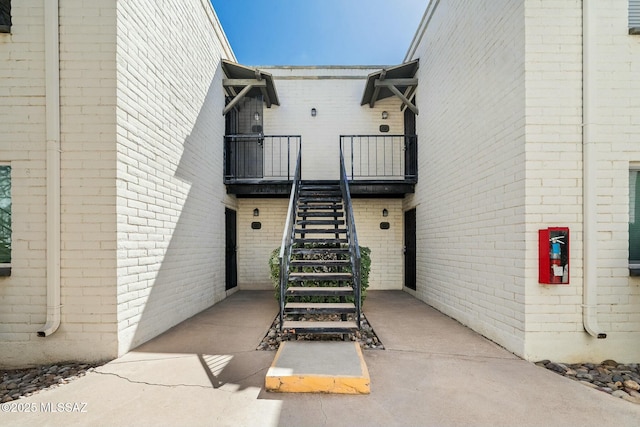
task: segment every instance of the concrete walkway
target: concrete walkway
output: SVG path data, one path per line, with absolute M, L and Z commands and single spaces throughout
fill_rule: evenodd
M 365 313 L 387 350 L 366 350 L 364 354 L 371 378 L 371 395 L 280 394 L 264 392 L 264 377 L 276 353 L 254 350 L 275 317 L 278 308 L 271 291 L 265 292 L 239 292 L 124 356 L 67 385 L 20 400 L 24 413 L 0 413 L 0 425 L 7 426 L 387 426 L 638 426 L 640 422 L 640 405 L 636 405 L 586 387 L 522 360 L 405 293 L 398 291 L 370 291 L 364 307 Z M 53 413 L 53 408 L 81 411 Z

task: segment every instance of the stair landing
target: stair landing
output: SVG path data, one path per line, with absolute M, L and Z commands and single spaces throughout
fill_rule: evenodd
M 298 342 L 291 341 L 281 343 L 274 360 L 266 375 L 265 382 L 266 391 L 277 392 L 304 393 L 366 394 L 370 394 L 370 377 L 359 344 L 355 342 L 325 341 L 314 341 Z

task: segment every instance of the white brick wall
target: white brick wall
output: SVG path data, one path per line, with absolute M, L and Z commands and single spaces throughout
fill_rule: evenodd
M 379 132 L 379 125 L 386 124 L 390 126 L 389 134 L 404 134 L 403 115 L 399 110 L 401 102 L 395 98 L 386 99 L 376 103 L 373 109 L 360 105 L 365 86 L 367 75 L 383 68 L 341 67 L 331 68 L 279 67 L 271 68 L 264 66 L 263 70 L 273 74 L 281 105 L 266 109 L 264 115 L 264 124 L 265 134 L 278 135 L 285 134 L 302 136 L 302 179 L 339 179 L 339 135 L 385 135 Z M 387 120 L 381 120 L 381 113 L 386 110 L 390 114 Z M 311 108 L 316 108 L 317 114 L 316 118 L 311 116 Z
M 405 209 L 417 206 L 417 296 L 430 304 L 518 353 L 523 353 L 525 322 L 524 314 L 525 184 L 524 164 L 525 154 L 524 6 L 518 2 L 504 0 L 492 2 L 439 2 L 414 57 L 420 59 L 418 92 L 419 178 L 415 196 L 405 199 Z
M 60 329 L 48 338 L 36 338 L 36 331 L 44 324 L 46 311 L 45 194 L 46 158 L 44 104 L 44 20 L 42 2 L 14 2 L 12 34 L 0 34 L 0 54 L 7 59 L 0 64 L 0 89 L 7 107 L 0 112 L 1 129 L 0 161 L 13 167 L 13 276 L 0 279 L 0 357 L 6 366 L 66 359 L 100 360 L 115 357 L 224 297 L 224 207 L 236 202 L 225 194 L 222 182 L 222 137 L 224 129 L 220 57 L 233 55 L 207 0 L 183 2 L 118 2 L 111 0 L 66 0 L 60 3 L 61 187 L 61 294 L 62 316 Z
M 526 79 L 527 83 L 527 242 L 527 307 L 526 315 L 527 343 L 524 357 L 538 360 L 541 334 L 544 342 L 554 342 L 553 336 L 572 334 L 578 336 L 583 335 L 582 318 L 582 139 L 582 18 L 581 2 L 573 1 L 563 3 L 545 1 L 541 2 L 527 2 L 525 12 L 527 51 Z M 546 286 L 538 284 L 538 229 L 550 226 L 565 226 L 571 229 L 570 286 Z M 555 353 L 545 353 L 548 358 L 557 359 L 566 347 L 554 341 Z
M 120 354 L 158 334 L 224 298 L 224 210 L 225 190 L 222 184 L 222 145 L 224 130 L 221 59 L 226 49 L 215 30 L 216 20 L 207 1 L 193 0 L 181 2 L 147 0 L 118 3 L 117 100 L 117 199 L 118 271 L 117 286 L 119 345 Z
M 440 2 L 414 55 L 421 58 L 419 91 L 420 179 L 416 195 L 405 202 L 406 208 L 418 205 L 418 296 L 531 361 L 543 358 L 566 361 L 614 359 L 632 361 L 639 357 L 637 346 L 628 346 L 640 337 L 640 303 L 638 279 L 629 277 L 627 268 L 628 164 L 640 161 L 640 152 L 635 146 L 640 134 L 639 109 L 640 85 L 635 77 L 640 69 L 640 45 L 637 38 L 626 34 L 626 0 L 612 0 L 596 3 L 597 75 L 595 134 L 598 156 L 598 322 L 609 338 L 596 341 L 584 332 L 582 321 L 582 1 L 527 1 L 519 2 L 495 2 L 490 5 L 467 2 Z M 551 226 L 568 226 L 571 230 L 571 284 L 567 286 L 539 286 L 537 229 Z
M 61 164 L 62 171 L 61 190 L 62 213 L 61 218 L 61 232 L 62 317 L 60 330 L 46 340 L 62 347 L 58 341 L 68 328 L 75 332 L 69 339 L 66 351 L 75 358 L 115 357 L 116 345 L 116 308 L 114 283 L 116 238 L 115 231 L 115 97 L 116 77 L 113 63 L 115 59 L 115 3 L 110 0 L 91 1 L 85 0 L 60 2 L 61 124 L 62 143 Z
M 268 264 L 272 250 L 280 247 L 287 214 L 289 199 L 253 199 L 239 198 L 238 203 L 237 230 L 238 240 L 238 285 L 240 290 L 254 289 L 267 290 L 272 289 Z M 251 229 L 251 223 L 255 221 L 261 222 L 261 229 L 257 230 Z M 259 216 L 254 218 L 253 213 L 254 208 L 259 208 Z
M 636 39 L 624 33 L 627 3 L 623 1 L 597 2 L 595 34 L 598 43 L 595 51 L 597 88 L 593 96 L 596 107 L 594 134 L 599 161 L 597 166 L 598 204 L 598 323 L 608 335 L 607 340 L 595 340 L 585 335 L 582 324 L 582 276 L 581 153 L 581 40 L 580 36 L 581 18 L 580 2 L 573 2 L 560 11 L 554 2 L 543 2 L 542 7 L 530 7 L 531 19 L 539 23 L 544 21 L 549 28 L 540 28 L 536 35 L 531 31 L 532 88 L 547 89 L 546 93 L 530 103 L 541 108 L 530 110 L 539 123 L 532 134 L 531 154 L 528 166 L 530 203 L 540 205 L 531 208 L 530 233 L 535 234 L 535 223 L 563 222 L 572 227 L 572 286 L 559 288 L 534 286 L 528 288 L 537 305 L 528 304 L 528 316 L 527 356 L 533 359 L 542 356 L 565 360 L 589 358 L 596 361 L 608 358 L 619 360 L 636 360 L 639 356 L 638 349 L 627 344 L 640 337 L 640 321 L 634 314 L 640 310 L 637 281 L 629 277 L 627 268 L 628 176 L 629 163 L 640 159 L 639 152 L 630 142 L 637 141 L 640 129 L 632 120 L 640 111 L 634 104 L 640 93 L 633 69 L 638 67 L 640 47 Z M 557 150 L 555 158 L 545 141 L 556 140 L 563 148 L 559 158 Z M 563 43 L 562 51 L 557 43 L 542 34 L 555 33 Z M 532 267 L 537 257 L 532 247 L 528 254 Z M 540 183 L 549 185 L 546 193 L 537 188 Z M 563 19 L 549 19 L 549 14 Z
M 404 282 L 403 234 L 404 230 L 402 203 L 402 199 L 358 199 L 353 200 L 354 213 L 360 246 L 371 248 L 371 268 L 369 280 L 369 290 L 385 290 L 402 289 Z M 389 222 L 390 228 L 384 231 L 380 227 L 381 222 Z M 382 209 L 387 209 L 388 217 L 383 217 Z
M 5 366 L 68 359 L 99 360 L 116 355 L 115 314 L 115 289 L 109 287 L 115 274 L 115 181 L 115 161 L 113 140 L 115 136 L 115 72 L 112 64 L 115 57 L 115 4 L 111 1 L 68 1 L 60 3 L 60 58 L 62 205 L 61 230 L 61 326 L 55 334 L 46 338 L 38 338 L 35 333 L 45 324 L 46 304 L 46 157 L 44 103 L 44 18 L 43 1 L 12 2 L 12 34 L 0 34 L 0 91 L 3 95 L 4 107 L 0 113 L 1 140 L 0 145 L 0 162 L 10 162 L 12 167 L 13 231 L 13 276 L 0 279 L 0 358 Z M 78 10 L 83 10 L 84 18 L 78 19 Z
M 240 289 L 256 289 L 267 290 L 272 288 L 268 263 L 272 250 L 280 247 L 288 209 L 288 199 L 252 199 L 240 198 L 238 202 L 238 284 Z M 403 284 L 403 263 L 402 250 L 403 240 L 402 201 L 398 199 L 354 199 L 355 219 L 360 245 L 370 247 L 372 263 L 369 281 L 369 289 L 401 289 Z M 390 230 L 381 230 L 379 224 L 382 220 L 390 223 Z M 257 230 L 251 228 L 251 223 L 255 221 L 261 222 L 261 229 Z M 389 212 L 388 217 L 382 218 L 382 211 L 385 207 Z M 254 208 L 259 208 L 259 216 L 254 218 L 253 213 Z
M 24 352 L 29 354 L 36 343 L 35 331 L 44 323 L 45 305 L 44 289 L 45 277 L 45 205 L 45 166 L 46 156 L 44 148 L 44 33 L 42 21 L 43 9 L 41 2 L 33 0 L 12 5 L 12 34 L 0 34 L 0 91 L 5 105 L 0 111 L 0 161 L 12 165 L 12 277 L 0 277 L 0 358 L 10 365 L 19 363 L 18 354 Z

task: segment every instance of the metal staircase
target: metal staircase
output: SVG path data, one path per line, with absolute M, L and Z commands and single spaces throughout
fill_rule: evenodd
M 359 329 L 361 313 L 360 298 L 360 255 L 346 174 L 339 182 L 314 182 L 295 180 L 292 190 L 289 213 L 280 254 L 280 329 L 291 334 L 341 334 L 345 337 Z

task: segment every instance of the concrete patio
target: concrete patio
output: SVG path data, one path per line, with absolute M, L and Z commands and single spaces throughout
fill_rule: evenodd
M 586 387 L 522 360 L 402 291 L 370 291 L 363 310 L 387 350 L 363 351 L 371 380 L 371 395 L 342 395 L 269 393 L 264 390 L 265 375 L 276 353 L 255 350 L 278 311 L 272 292 L 244 291 L 235 294 L 122 357 L 67 385 L 20 400 L 24 413 L 0 413 L 0 426 L 160 426 L 438 426 L 637 426 L 640 419 L 640 406 Z M 76 412 L 51 412 L 60 403 L 81 403 Z

